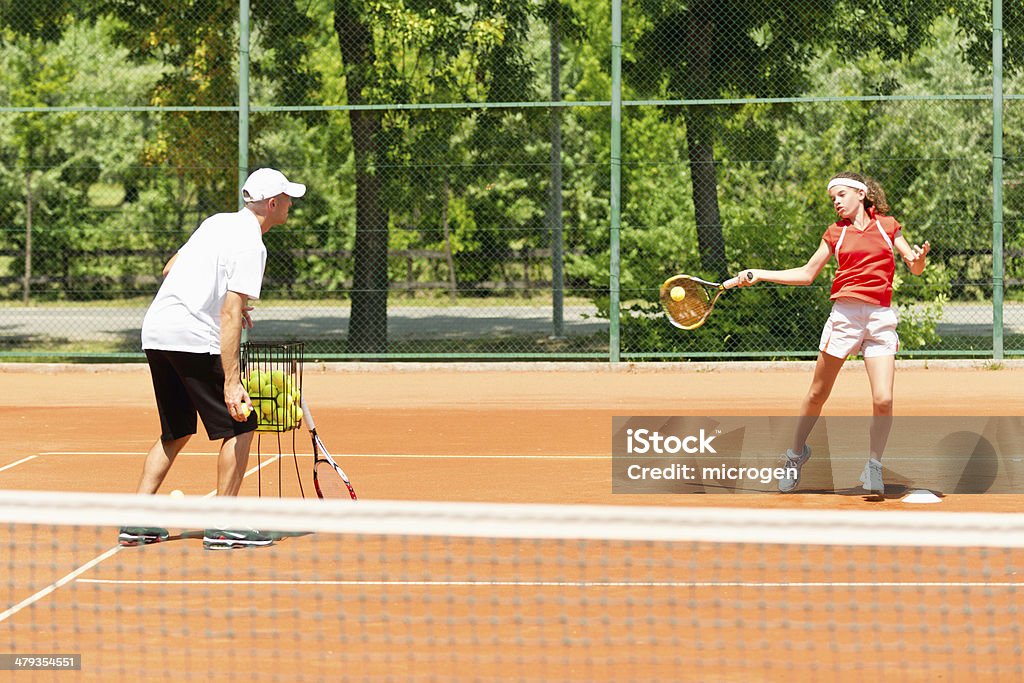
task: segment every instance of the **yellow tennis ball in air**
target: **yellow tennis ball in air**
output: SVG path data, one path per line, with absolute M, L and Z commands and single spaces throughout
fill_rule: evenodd
M 680 301 L 685 298 L 686 294 L 685 289 L 680 286 L 674 286 L 670 291 L 670 296 L 673 301 Z
M 176 498 L 184 497 L 185 494 L 180 490 L 175 489 L 171 491 L 169 495 Z

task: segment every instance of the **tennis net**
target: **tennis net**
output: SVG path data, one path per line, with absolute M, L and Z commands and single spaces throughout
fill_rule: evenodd
M 0 604 L 0 667 L 47 664 L 54 679 L 62 678 L 56 656 L 75 657 L 83 680 L 400 681 L 853 680 L 875 675 L 891 680 L 1020 679 L 1024 665 L 1018 609 L 1024 575 L 1024 515 L 934 512 L 848 511 L 431 503 L 367 501 L 355 503 L 259 498 L 220 499 L 0 491 L 0 545 L 5 573 Z M 274 530 L 275 545 L 249 550 L 203 551 L 202 530 L 210 525 Z M 116 545 L 119 525 L 167 526 L 169 541 L 126 549 Z

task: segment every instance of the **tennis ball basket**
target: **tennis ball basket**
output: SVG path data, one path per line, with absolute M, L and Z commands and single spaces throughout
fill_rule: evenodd
M 298 428 L 302 422 L 301 398 L 304 351 L 304 342 L 247 342 L 241 346 L 241 365 L 242 381 L 251 399 L 253 410 L 258 416 L 258 432 L 287 432 Z

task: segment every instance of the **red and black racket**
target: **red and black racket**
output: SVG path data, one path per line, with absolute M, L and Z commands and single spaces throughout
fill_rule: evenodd
M 331 455 L 318 434 L 304 395 L 300 399 L 303 416 L 311 435 L 314 456 L 313 475 L 314 486 L 319 498 L 324 499 L 343 499 L 347 496 L 354 500 L 358 499 L 356 493 L 347 476 Z

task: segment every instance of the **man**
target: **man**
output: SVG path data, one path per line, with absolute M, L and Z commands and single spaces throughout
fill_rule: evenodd
M 211 440 L 222 439 L 218 457 L 217 493 L 221 496 L 238 495 L 258 420 L 240 378 L 239 357 L 241 330 L 251 326 L 249 299 L 259 299 L 266 260 L 262 234 L 286 222 L 293 197 L 303 197 L 306 187 L 289 181 L 280 171 L 262 167 L 247 178 L 242 191 L 245 207 L 234 213 L 219 213 L 205 220 L 164 268 L 165 279 L 146 314 L 142 328 L 142 345 L 149 362 L 162 433 L 147 455 L 137 490 L 141 494 L 155 494 L 180 451 L 197 430 L 197 412 Z M 204 534 L 204 548 L 215 549 L 269 545 L 273 537 L 255 530 L 208 529 Z M 168 538 L 167 529 L 151 527 L 122 527 L 119 536 L 119 544 L 129 546 L 159 542 Z

